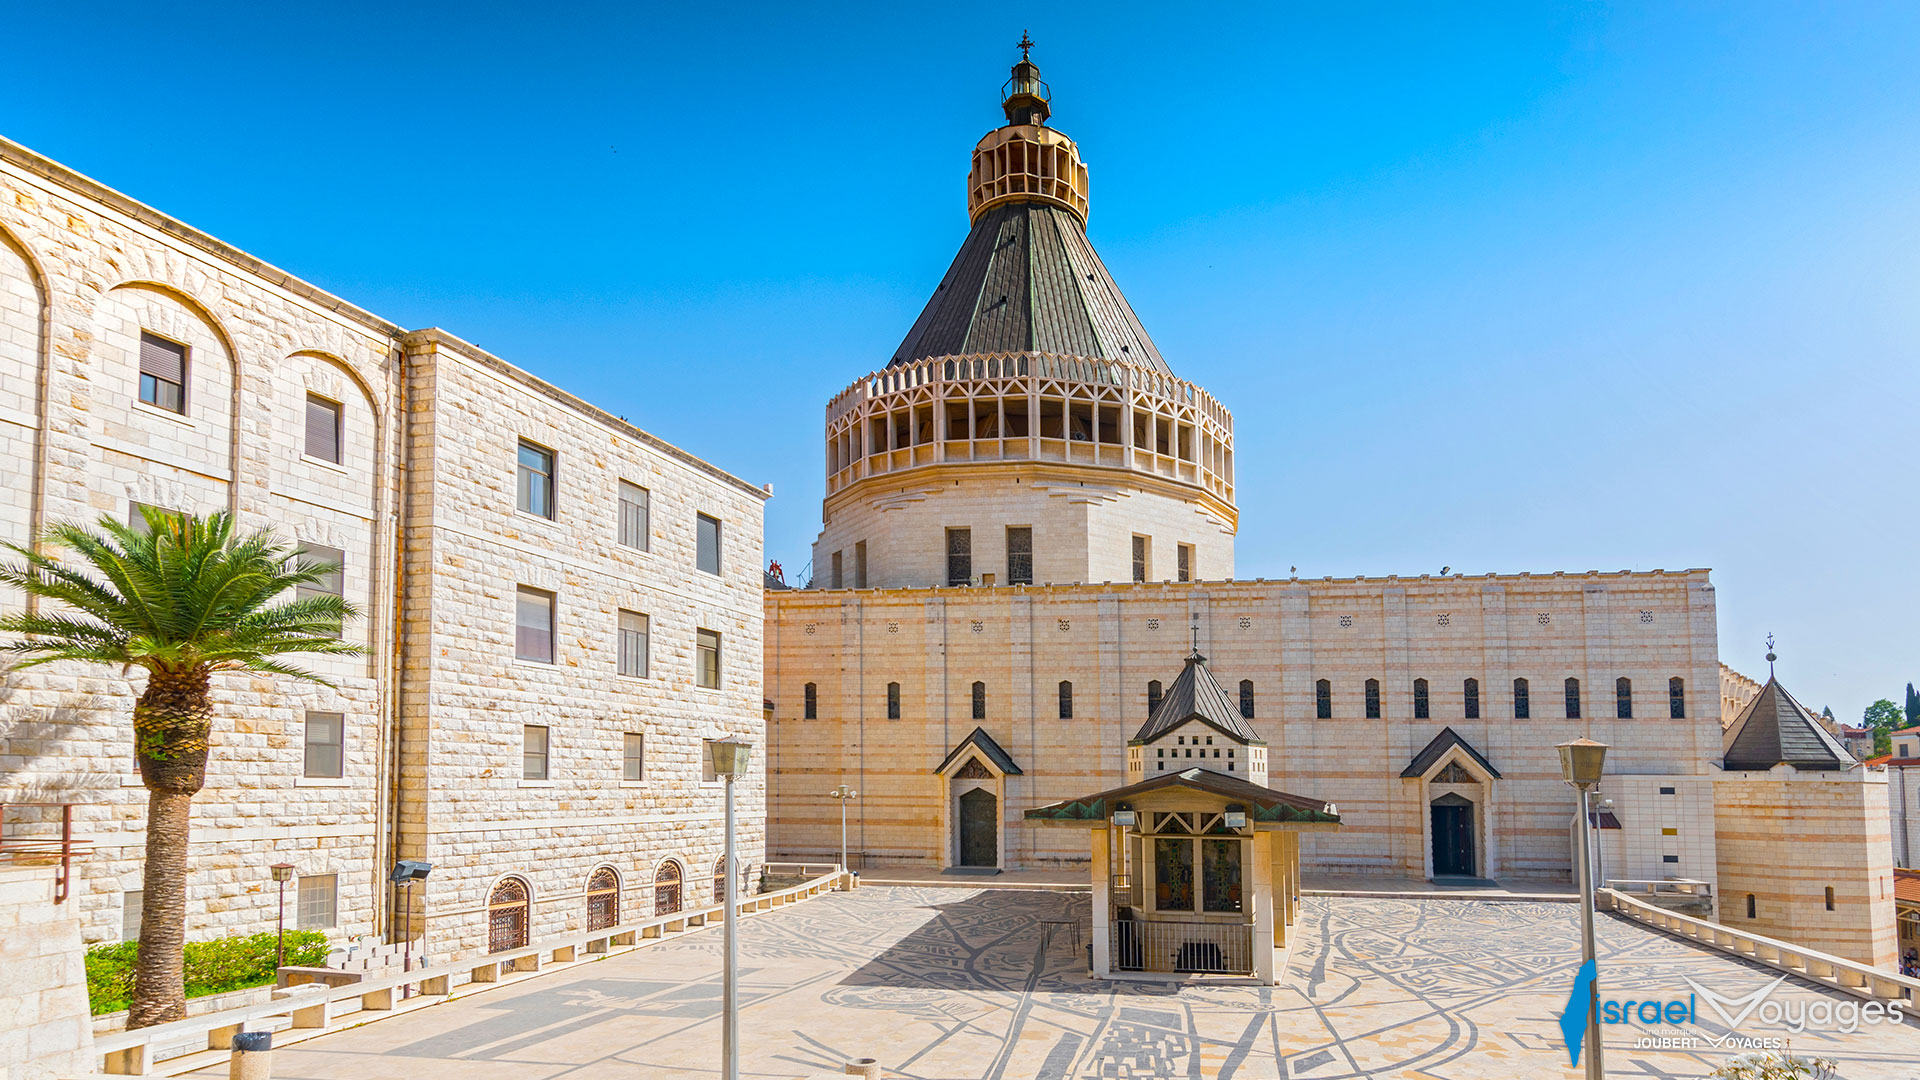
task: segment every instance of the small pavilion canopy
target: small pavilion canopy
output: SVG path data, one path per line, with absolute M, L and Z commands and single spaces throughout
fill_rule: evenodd
M 1181 788 L 1217 796 L 1245 804 L 1250 825 L 1273 823 L 1339 825 L 1340 819 L 1333 805 L 1324 801 L 1285 793 L 1206 769 L 1192 768 L 1180 772 L 1162 774 L 1141 782 L 1073 799 L 1064 800 L 1025 811 L 1024 818 L 1035 823 L 1080 824 L 1104 828 L 1117 804 L 1165 789 Z

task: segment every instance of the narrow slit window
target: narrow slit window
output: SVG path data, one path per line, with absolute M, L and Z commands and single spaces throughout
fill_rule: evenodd
M 961 586 L 970 585 L 972 580 L 971 528 L 950 528 L 946 530 L 947 582 L 948 586 Z
M 1565 696 L 1566 718 L 1575 719 L 1581 718 L 1580 686 L 1577 678 L 1570 677 L 1565 680 Z
M 1250 719 L 1255 719 L 1255 689 L 1252 680 L 1241 680 L 1239 687 L 1239 696 L 1240 712 L 1243 718 Z
M 1616 718 L 1625 719 L 1632 718 L 1633 714 L 1632 703 L 1632 692 L 1630 679 L 1626 677 L 1621 677 L 1616 680 Z
M 1480 688 L 1477 678 L 1467 678 L 1463 684 L 1463 716 L 1467 719 L 1480 719 Z
M 1685 705 L 1684 680 L 1678 676 L 1669 679 L 1669 695 L 1670 717 L 1676 719 L 1685 718 Z
M 1058 715 L 1060 719 L 1070 719 L 1074 717 L 1073 684 L 1069 681 L 1064 680 L 1058 683 Z
M 1430 718 L 1430 697 L 1428 680 L 1422 678 L 1414 680 L 1413 686 L 1413 706 L 1415 718 L 1422 719 Z
M 1322 679 L 1316 681 L 1315 687 L 1316 709 L 1316 719 L 1332 719 L 1331 685 L 1329 680 Z
M 971 715 L 974 720 L 986 720 L 986 688 L 983 681 L 974 681 L 971 687 Z
M 1365 717 L 1369 719 L 1381 719 L 1380 685 L 1378 679 L 1367 679 L 1365 685 Z
M 1148 683 L 1147 690 L 1147 711 L 1149 718 L 1157 710 L 1163 698 L 1163 690 L 1162 683 L 1157 680 L 1153 680 Z
M 1516 678 L 1513 683 L 1513 699 L 1514 719 L 1530 719 L 1530 692 L 1528 680 L 1524 678 Z
M 901 719 L 901 685 L 897 682 L 888 682 L 886 689 L 886 710 L 887 718 L 891 720 Z
M 803 719 L 817 719 L 817 684 L 809 682 L 803 686 Z
M 1136 535 L 1132 537 L 1132 580 L 1137 583 L 1144 583 L 1147 579 L 1149 568 L 1149 554 L 1148 537 Z
M 1006 530 L 1007 560 L 1007 585 L 1031 585 L 1033 581 L 1032 529 L 1028 527 L 1010 527 Z

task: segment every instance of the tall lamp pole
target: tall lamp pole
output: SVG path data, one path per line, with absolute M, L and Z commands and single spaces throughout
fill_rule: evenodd
M 858 797 L 858 791 L 845 784 L 841 784 L 827 793 L 829 797 L 839 801 L 841 808 L 841 851 L 842 857 L 841 868 L 843 872 L 850 870 L 848 862 L 847 815 L 848 802 Z
M 723 933 L 723 1025 L 722 1080 L 739 1080 L 738 1045 L 737 969 L 738 875 L 736 868 L 734 806 L 734 783 L 747 772 L 750 745 L 743 741 L 729 739 L 710 742 L 713 771 L 725 782 L 725 871 Z
M 278 884 L 278 907 L 276 961 L 276 969 L 284 966 L 284 907 L 286 883 L 293 878 L 295 869 L 294 863 L 277 863 L 270 866 L 271 879 Z
M 1557 745 L 1564 779 L 1578 790 L 1580 851 L 1577 858 L 1577 884 L 1580 894 L 1584 962 L 1594 965 L 1595 976 L 1588 986 L 1587 1028 L 1583 1041 L 1586 1061 L 1585 1076 L 1590 1080 L 1604 1080 L 1604 1063 L 1600 1032 L 1595 927 L 1595 898 L 1593 882 L 1591 827 L 1589 811 L 1589 790 L 1600 781 L 1608 745 L 1584 738 Z

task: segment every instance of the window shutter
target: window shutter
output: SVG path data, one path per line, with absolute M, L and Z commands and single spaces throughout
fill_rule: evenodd
M 184 384 L 185 346 L 143 333 L 140 340 L 140 372 L 177 384 Z
M 341 410 L 339 406 L 324 399 L 310 395 L 307 399 L 305 437 L 305 452 L 307 456 L 336 463 L 341 462 L 340 431 Z

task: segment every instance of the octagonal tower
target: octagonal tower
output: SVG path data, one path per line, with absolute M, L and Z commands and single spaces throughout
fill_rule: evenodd
M 967 187 L 971 230 L 945 276 L 889 363 L 836 395 L 826 407 L 824 528 L 814 548 L 814 587 L 838 588 L 1220 579 L 1232 576 L 1236 511 L 1231 414 L 1203 388 L 1174 376 L 1086 237 L 1089 173 L 1073 140 L 1048 126 L 1051 93 L 1024 51 L 1002 91 L 1006 123 L 975 144 Z

